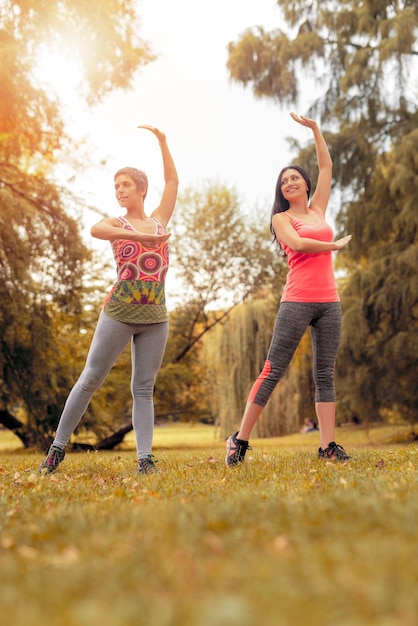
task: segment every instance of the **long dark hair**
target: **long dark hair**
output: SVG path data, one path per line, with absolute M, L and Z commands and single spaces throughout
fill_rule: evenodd
M 272 219 L 275 214 L 287 211 L 289 208 L 289 202 L 284 197 L 281 188 L 282 177 L 285 171 L 290 169 L 294 169 L 298 171 L 304 179 L 307 184 L 307 196 L 309 201 L 311 189 L 311 182 L 306 172 L 300 167 L 296 165 L 290 165 L 284 167 L 280 172 L 277 180 L 274 201 L 271 214 L 270 230 L 273 236 L 273 240 L 277 240 L 275 232 L 272 223 Z M 279 242 L 277 242 L 282 252 L 283 252 L 282 248 Z

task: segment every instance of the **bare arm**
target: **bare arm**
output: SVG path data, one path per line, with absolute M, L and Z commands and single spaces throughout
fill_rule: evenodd
M 91 235 L 96 238 L 103 240 L 114 241 L 119 239 L 124 240 L 136 241 L 147 247 L 156 247 L 163 242 L 168 240 L 171 234 L 158 235 L 143 233 L 139 231 L 127 229 L 123 228 L 119 220 L 112 218 L 105 218 L 91 227 Z
M 315 143 L 317 160 L 319 171 L 318 182 L 314 193 L 311 198 L 311 206 L 318 210 L 324 215 L 328 205 L 331 190 L 332 174 L 332 160 L 325 140 L 315 121 L 303 116 L 299 116 L 294 113 L 290 113 L 291 117 L 298 123 L 311 129 L 313 133 Z
M 309 253 L 316 253 L 339 250 L 346 246 L 352 239 L 351 235 L 346 236 L 338 240 L 331 242 L 320 241 L 315 239 L 301 237 L 293 227 L 288 216 L 283 212 L 274 215 L 272 219 L 273 226 L 277 239 L 284 243 L 290 248 L 296 252 Z
M 159 141 L 163 162 L 165 185 L 159 206 L 153 211 L 152 216 L 156 218 L 166 227 L 173 214 L 177 197 L 178 185 L 179 184 L 177 172 L 173 158 L 167 144 L 167 140 L 165 134 L 155 127 L 147 125 L 142 125 L 137 128 L 143 128 L 152 131 Z

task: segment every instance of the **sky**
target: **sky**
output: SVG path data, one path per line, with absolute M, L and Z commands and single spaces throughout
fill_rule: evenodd
M 100 209 L 102 215 L 117 216 L 122 214 L 114 195 L 113 175 L 120 167 L 131 166 L 144 170 L 148 175 L 149 187 L 144 210 L 149 215 L 158 204 L 164 184 L 161 154 L 157 140 L 151 132 L 137 129 L 138 124 L 150 124 L 164 131 L 179 174 L 179 195 L 189 187 L 196 191 L 209 181 L 236 191 L 243 214 L 265 221 L 269 219 L 278 174 L 282 167 L 293 161 L 286 138 L 293 137 L 304 143 L 312 140 L 310 131 L 294 122 L 287 111 L 268 99 L 256 100 L 251 89 L 230 81 L 226 67 L 228 42 L 236 41 L 247 28 L 260 25 L 269 31 L 283 26 L 276 0 L 212 0 L 208 2 L 193 0 L 138 0 L 138 13 L 140 17 L 140 37 L 148 42 L 159 58 L 137 71 L 132 90 L 112 93 L 98 106 L 89 110 L 76 95 L 79 69 L 56 53 L 37 60 L 43 81 L 50 84 L 64 103 L 68 133 L 76 140 L 83 140 L 88 157 L 84 169 L 75 173 L 63 167 L 62 182 L 80 199 L 79 206 L 89 205 Z M 102 217 L 97 212 L 82 208 L 81 232 L 87 246 L 98 253 L 105 264 L 112 261 L 111 250 L 107 243 L 90 237 L 90 227 Z M 175 291 L 175 268 L 171 268 L 167 278 L 167 296 L 169 301 Z M 108 278 L 110 285 L 114 278 L 113 272 Z M 72 185 L 66 182 L 71 176 L 74 180 Z M 296 113 L 304 113 L 304 109 L 296 109 Z
M 138 0 L 138 11 L 141 18 L 141 36 L 150 43 L 159 58 L 139 71 L 132 91 L 114 93 L 92 111 L 72 111 L 73 119 L 69 118 L 69 126 L 74 125 L 74 134 L 81 133 L 86 139 L 89 154 L 94 166 L 77 175 L 77 184 L 89 203 L 100 208 L 107 215 L 117 215 L 119 210 L 113 194 L 113 173 L 125 165 L 141 168 L 148 174 L 149 184 L 146 212 L 151 212 L 158 203 L 163 183 L 161 157 L 157 140 L 150 132 L 137 129 L 138 124 L 145 123 L 156 126 L 165 132 L 180 178 L 180 193 L 188 187 L 199 188 L 206 180 L 214 181 L 236 190 L 244 211 L 254 213 L 261 207 L 270 211 L 278 172 L 291 158 L 286 138 L 290 136 L 309 141 L 309 132 L 292 121 L 288 111 L 267 100 L 256 100 L 250 89 L 230 82 L 226 68 L 228 43 L 235 40 L 249 27 L 260 25 L 269 31 L 280 26 L 280 13 L 275 0 L 213 0 L 204 3 L 193 0 Z M 85 214 L 86 230 L 97 220 L 97 213 Z

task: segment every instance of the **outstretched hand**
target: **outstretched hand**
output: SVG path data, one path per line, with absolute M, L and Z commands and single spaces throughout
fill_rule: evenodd
M 335 248 L 337 250 L 339 250 L 343 248 L 351 241 L 352 237 L 352 235 L 348 235 L 334 242 Z
M 160 234 L 154 235 L 156 234 L 152 234 L 144 233 L 138 230 L 137 237 L 141 244 L 149 248 L 157 248 L 161 244 L 167 241 L 171 237 L 171 233 Z
M 293 120 L 304 126 L 312 129 L 317 126 L 317 125 L 316 121 L 301 115 L 298 115 L 293 112 L 289 112 Z
M 160 143 L 166 139 L 166 135 L 161 131 L 155 127 L 154 126 L 143 124 L 145 125 L 139 125 L 138 128 L 140 128 L 145 129 L 150 131 L 156 136 Z

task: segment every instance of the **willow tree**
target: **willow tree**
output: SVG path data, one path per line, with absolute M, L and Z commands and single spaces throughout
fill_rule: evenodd
M 76 333 L 83 304 L 82 276 L 89 254 L 82 242 L 77 221 L 74 200 L 57 184 L 55 173 L 59 164 L 72 158 L 71 165 L 75 167 L 78 148 L 66 131 L 62 102 L 51 89 L 42 85 L 36 62 L 45 53 L 70 56 L 80 67 L 80 95 L 89 106 L 96 103 L 112 90 L 129 87 L 136 69 L 152 59 L 151 52 L 138 36 L 138 18 L 134 0 L 111 0 L 101 5 L 73 0 L 54 1 L 6 0 L 0 6 L 0 367 L 0 422 L 15 432 L 25 445 L 43 445 L 50 434 L 63 402 L 63 389 L 68 390 L 70 353 L 56 330 L 59 322 L 62 334 Z
M 347 293 L 343 300 L 343 337 L 337 382 L 344 393 L 343 409 L 347 417 L 355 413 L 366 419 L 384 418 L 392 414 L 414 420 L 418 395 L 417 385 L 413 383 L 412 355 L 417 344 L 416 312 L 418 291 L 416 279 L 416 194 L 418 138 L 416 132 L 418 119 L 417 64 L 418 6 L 415 0 L 377 0 L 368 2 L 281 0 L 277 3 L 282 16 L 283 28 L 269 32 L 259 27 L 250 28 L 236 41 L 229 44 L 228 68 L 232 79 L 252 89 L 255 97 L 271 99 L 280 106 L 295 107 L 302 102 L 307 115 L 319 119 L 331 149 L 334 166 L 334 178 L 341 202 L 337 223 L 341 231 L 354 233 L 353 241 L 343 256 Z M 295 160 L 313 171 L 313 146 L 303 148 L 294 141 Z
M 275 293 L 265 293 L 263 298 L 250 299 L 232 311 L 225 323 L 216 327 L 204 342 L 203 358 L 207 367 L 212 415 L 216 416 L 216 422 L 224 437 L 239 426 L 249 391 L 264 364 L 271 339 L 281 288 Z M 290 367 L 274 391 L 255 428 L 255 436 L 264 437 L 280 436 L 299 431 L 303 418 L 310 417 L 315 418 L 314 409 L 314 393 L 312 375 L 312 355 L 309 333 L 306 332 L 294 356 Z

